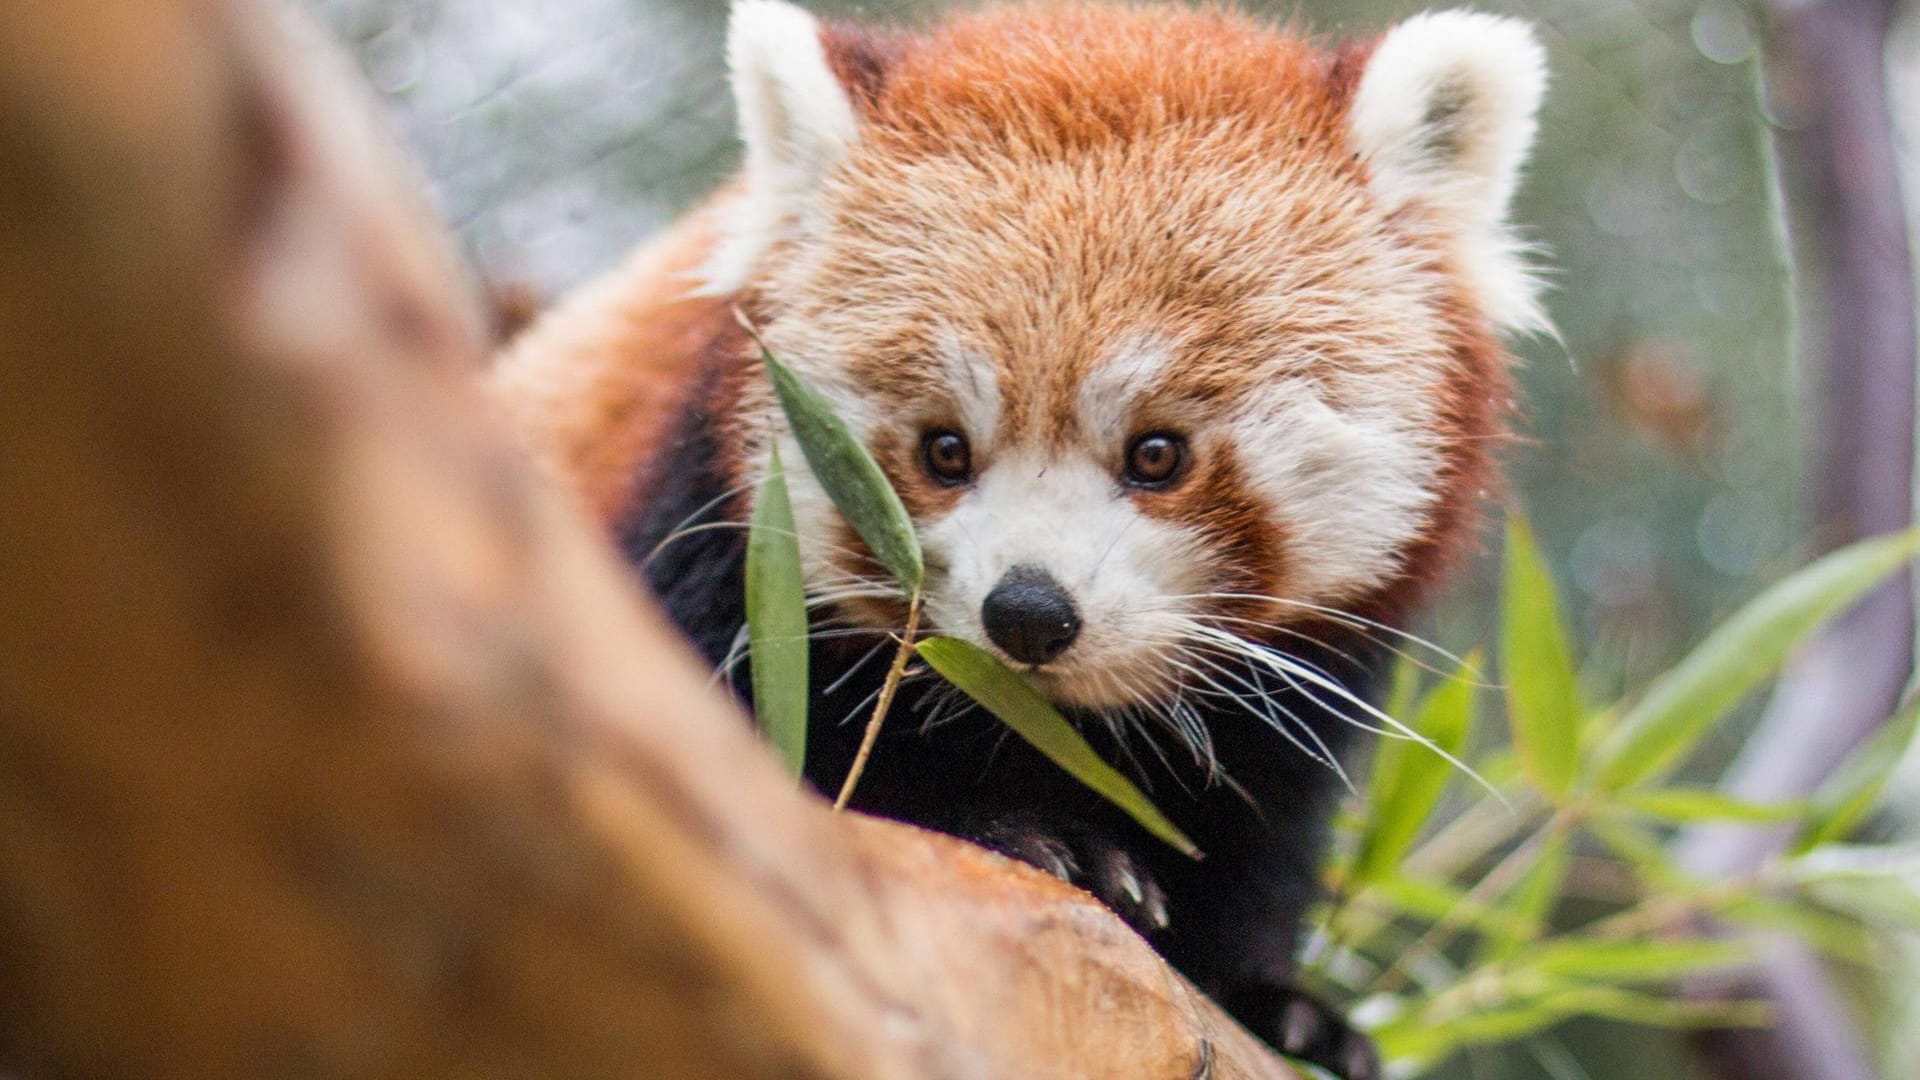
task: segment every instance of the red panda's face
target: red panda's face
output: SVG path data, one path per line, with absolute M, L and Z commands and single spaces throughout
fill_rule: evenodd
M 1538 97 L 1537 54 L 1515 24 L 1470 15 L 1337 57 L 1223 14 L 1066 6 L 974 15 L 925 39 L 882 43 L 828 37 L 812 70 L 786 50 L 757 65 L 752 30 L 733 45 L 749 148 L 749 195 L 710 271 L 717 286 L 754 289 L 771 346 L 807 375 L 866 440 L 913 514 L 927 557 L 926 612 L 939 631 L 965 637 L 1028 669 L 1056 701 L 1098 708 L 1146 703 L 1210 675 L 1212 659 L 1246 640 L 1275 644 L 1347 614 L 1392 615 L 1467 537 L 1505 405 L 1505 362 L 1493 332 L 1534 318 L 1530 293 L 1500 221 L 1533 107 L 1493 94 L 1515 63 L 1489 69 L 1460 38 L 1469 31 L 1519 50 Z M 852 536 L 810 476 L 790 480 L 812 587 L 853 618 L 882 626 L 899 621 Z M 777 22 L 804 15 L 760 0 L 735 15 Z

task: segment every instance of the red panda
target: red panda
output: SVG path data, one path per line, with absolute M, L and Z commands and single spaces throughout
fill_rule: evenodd
M 1338 787 L 1338 760 L 1364 717 L 1380 666 L 1376 629 L 1400 625 L 1474 538 L 1512 406 L 1504 334 L 1545 328 L 1525 250 L 1506 220 L 1544 87 L 1544 53 L 1524 23 L 1465 11 L 1414 16 L 1374 40 L 1327 47 L 1222 7 L 1128 6 L 1070 0 L 989 8 L 910 34 L 825 24 L 780 0 L 736 0 L 727 48 L 746 159 L 740 179 L 609 277 L 552 311 L 500 359 L 494 386 L 546 462 L 614 530 L 672 616 L 717 667 L 738 659 L 744 542 L 738 530 L 689 526 L 743 521 L 772 446 L 800 461 L 732 311 L 740 307 L 865 440 L 910 510 L 927 556 L 927 621 L 1022 668 L 1209 853 L 1198 863 L 1168 851 L 930 679 L 917 682 L 879 748 L 854 805 L 971 837 L 1083 885 L 1123 914 L 1180 969 L 1271 1042 L 1356 1080 L 1378 1071 L 1367 1042 L 1290 987 L 1294 945 Z M 809 475 L 788 472 L 817 629 L 809 777 L 835 785 L 853 753 L 855 713 L 883 674 L 874 649 L 903 619 L 903 601 Z

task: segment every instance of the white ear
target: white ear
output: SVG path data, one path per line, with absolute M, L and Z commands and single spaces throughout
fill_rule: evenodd
M 1546 323 L 1536 301 L 1537 288 L 1524 259 L 1525 245 L 1515 240 L 1506 222 L 1507 209 L 1536 132 L 1536 113 L 1546 85 L 1545 53 L 1527 24 L 1514 19 L 1460 10 L 1415 15 L 1388 32 L 1368 60 L 1349 114 L 1349 133 L 1354 149 L 1368 165 L 1373 193 L 1390 211 L 1416 205 L 1430 209 L 1455 240 L 1458 262 L 1493 321 L 1508 329 L 1545 329 Z
M 754 264 L 783 227 L 803 211 L 807 200 L 858 138 L 852 99 L 829 65 L 818 21 L 811 14 L 782 0 L 735 0 L 731 13 L 727 53 L 745 158 L 746 196 L 740 204 L 730 207 L 719 245 L 700 273 L 703 293 L 722 294 L 742 288 Z

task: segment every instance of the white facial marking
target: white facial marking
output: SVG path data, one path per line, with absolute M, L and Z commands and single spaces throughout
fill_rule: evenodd
M 1174 356 L 1174 345 L 1156 336 L 1142 335 L 1114 350 L 1110 359 L 1090 372 L 1081 386 L 1076 403 L 1080 423 L 1095 446 L 1116 447 L 1136 432 L 1129 430 L 1135 403 L 1155 385 Z
M 927 612 L 941 629 L 993 650 L 981 621 L 981 604 L 1010 568 L 1026 565 L 1043 569 L 1070 594 L 1083 624 L 1078 639 L 1059 659 L 1041 669 L 1043 687 L 1058 700 L 1071 704 L 1116 705 L 1125 703 L 1128 690 L 1144 694 L 1162 689 L 1174 676 L 1165 663 L 1173 625 L 1165 598 L 1203 588 L 1206 561 L 1198 539 L 1182 528 L 1147 517 L 1116 492 L 1115 479 L 1089 456 L 1073 453 L 1048 460 L 1029 450 L 1003 454 L 947 515 L 922 527 L 923 546 L 947 569 L 942 579 L 930 583 Z
M 942 324 L 935 335 L 935 352 L 946 389 L 954 404 L 966 435 L 976 451 L 984 454 L 991 451 L 997 431 L 1001 406 L 1000 391 L 997 375 L 989 358 L 965 344 L 958 333 L 949 325 Z
M 1440 462 L 1424 435 L 1425 408 L 1400 413 L 1386 407 L 1332 409 L 1303 381 L 1289 380 L 1264 388 L 1231 419 L 1235 444 L 1245 474 L 1282 523 L 1286 534 L 1287 587 L 1290 598 L 1325 605 L 1353 599 L 1385 582 L 1397 567 L 1396 556 L 1423 526 Z

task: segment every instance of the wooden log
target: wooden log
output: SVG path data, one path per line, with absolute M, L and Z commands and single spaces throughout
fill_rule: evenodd
M 0 24 L 0 559 L 0 1075 L 28 1077 L 398 1076 L 887 1077 L 1283 1077 L 1292 1075 L 1089 896 L 951 838 L 828 811 L 789 779 L 636 591 L 627 571 L 574 507 L 541 486 L 475 390 L 481 324 L 456 264 L 332 59 L 277 9 L 205 0 L 157 0 L 143 5 L 27 4 Z

